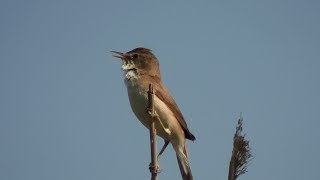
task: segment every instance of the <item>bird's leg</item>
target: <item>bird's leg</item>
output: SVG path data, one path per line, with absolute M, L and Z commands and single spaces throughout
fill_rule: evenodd
M 157 157 L 158 161 L 159 159 L 159 158 L 162 154 L 168 145 L 169 143 L 169 141 L 165 140 L 164 139 L 164 144 L 162 148 Z
M 154 113 L 152 113 L 151 109 L 147 108 L 147 112 L 152 118 L 156 118 L 159 122 L 161 126 L 168 135 L 172 134 L 171 133 L 170 129 L 165 127 L 161 120 L 156 112 Z

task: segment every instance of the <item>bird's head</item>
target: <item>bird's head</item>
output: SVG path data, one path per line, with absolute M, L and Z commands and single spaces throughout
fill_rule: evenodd
M 157 76 L 160 78 L 159 62 L 158 61 L 154 54 L 152 53 L 150 49 L 139 47 L 141 48 L 137 48 L 125 53 L 114 51 L 110 51 L 112 52 L 114 57 L 120 58 L 122 61 L 122 70 L 126 72 L 133 70 L 133 71 L 137 71 L 140 73 L 145 73 L 152 76 Z

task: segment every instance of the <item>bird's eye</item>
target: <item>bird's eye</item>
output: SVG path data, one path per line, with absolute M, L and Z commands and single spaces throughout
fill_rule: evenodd
M 136 59 L 138 56 L 138 54 L 133 54 L 131 57 L 131 59 Z

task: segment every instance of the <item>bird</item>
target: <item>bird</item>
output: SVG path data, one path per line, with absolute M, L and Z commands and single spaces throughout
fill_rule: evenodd
M 165 143 L 158 156 L 159 157 L 163 152 L 169 143 L 171 143 L 176 154 L 181 175 L 183 180 L 193 180 L 193 178 L 188 157 L 186 142 L 186 139 L 193 141 L 197 138 L 193 135 L 189 130 L 186 122 L 177 104 L 162 81 L 161 77 L 159 61 L 150 49 L 141 47 L 139 47 L 124 53 L 116 51 L 111 51 L 113 56 L 122 60 L 122 69 L 124 73 L 124 82 L 126 86 L 130 104 L 133 112 L 137 118 L 145 127 L 149 128 L 152 118 L 147 111 L 148 101 L 148 96 L 149 84 L 152 84 L 154 89 L 154 105 L 155 113 L 159 120 L 154 122 L 157 135 L 164 139 Z

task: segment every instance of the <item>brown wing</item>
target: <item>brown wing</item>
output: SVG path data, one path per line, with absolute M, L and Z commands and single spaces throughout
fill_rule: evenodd
M 194 141 L 196 139 L 194 135 L 188 130 L 187 124 L 178 106 L 172 97 L 169 92 L 164 85 L 160 80 L 158 77 L 152 77 L 153 81 L 156 81 L 156 83 L 154 83 L 155 95 L 162 101 L 166 104 L 168 105 L 168 106 L 174 114 L 179 123 L 183 129 L 185 134 L 185 137 L 190 140 Z

